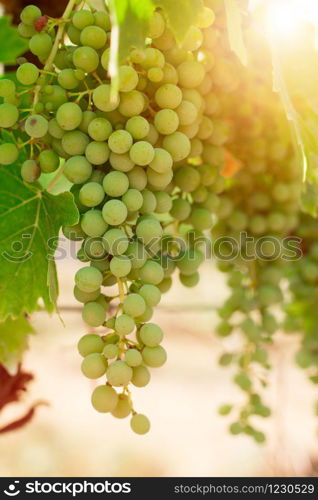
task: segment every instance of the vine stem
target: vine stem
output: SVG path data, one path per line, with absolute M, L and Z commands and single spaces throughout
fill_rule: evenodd
M 56 34 L 55 40 L 52 48 L 45 65 L 42 71 L 46 72 L 50 71 L 54 61 L 60 42 L 63 37 L 65 26 L 65 22 L 60 25 Z M 76 0 L 69 0 L 65 10 L 62 16 L 62 18 L 68 19 L 76 3 Z M 41 89 L 41 85 L 37 85 L 35 89 L 33 103 L 33 109 L 38 101 L 40 89 Z

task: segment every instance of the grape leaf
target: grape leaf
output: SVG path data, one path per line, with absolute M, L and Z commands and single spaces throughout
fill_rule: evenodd
M 112 22 L 111 43 L 111 49 L 109 69 L 110 75 L 116 79 L 118 72 L 118 64 L 126 59 L 129 54 L 131 47 L 143 48 L 145 43 L 145 39 L 148 29 L 150 20 L 154 7 L 152 0 L 109 0 L 108 5 Z
M 27 42 L 20 37 L 16 28 L 12 26 L 8 17 L 0 17 L 0 61 L 6 64 L 15 63 L 18 56 L 19 56 L 27 50 L 28 46 Z
M 50 312 L 54 311 L 58 287 L 55 269 L 54 254 L 58 243 L 57 238 L 61 225 L 72 225 L 78 222 L 78 212 L 71 193 L 62 193 L 56 196 L 42 190 L 39 185 L 32 185 L 24 183 L 20 176 L 20 167 L 16 165 L 7 167 L 0 165 L 0 313 L 0 319 L 4 320 L 9 316 L 16 318 L 25 313 L 30 313 L 35 310 L 39 299 L 43 300 L 46 309 Z
M 198 15 L 203 8 L 203 4 L 202 0 L 154 0 L 155 6 L 162 8 L 165 13 L 169 26 L 174 34 L 176 39 L 180 44 L 183 40 L 190 26 L 196 23 Z
M 24 316 L 20 316 L 19 318 L 14 320 L 8 317 L 5 321 L 0 323 L 0 363 L 9 371 L 16 370 L 17 366 L 21 359 L 22 354 L 26 349 L 28 345 L 27 339 L 29 334 L 35 333 L 34 329 Z
M 227 21 L 227 28 L 231 50 L 235 53 L 243 65 L 247 66 L 248 62 L 247 51 L 244 41 L 242 29 L 242 16 L 237 0 L 225 0 L 225 5 Z

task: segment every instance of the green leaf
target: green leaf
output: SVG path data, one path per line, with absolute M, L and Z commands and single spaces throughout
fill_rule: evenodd
M 12 26 L 9 17 L 0 17 L 0 62 L 7 64 L 14 64 L 19 56 L 26 51 L 28 47 L 28 43 L 20 37 L 16 28 Z
M 36 333 L 33 328 L 24 316 L 21 316 L 14 320 L 8 317 L 5 322 L 0 322 L 0 363 L 9 371 L 14 370 L 21 359 L 21 356 L 28 346 L 28 335 Z
M 78 222 L 78 212 L 72 194 L 68 192 L 55 196 L 45 191 L 41 190 L 39 185 L 30 185 L 23 182 L 20 176 L 20 167 L 16 165 L 7 167 L 0 165 L 0 296 L 0 319 L 5 319 L 9 316 L 16 318 L 25 313 L 30 313 L 35 310 L 39 299 L 43 300 L 46 309 L 50 312 L 54 311 L 58 288 L 55 268 L 54 255 L 58 243 L 57 239 L 59 231 L 62 225 L 72 225 Z
M 227 21 L 227 28 L 229 37 L 229 41 L 231 49 L 237 56 L 243 65 L 247 67 L 248 61 L 247 52 L 246 47 L 244 41 L 242 27 L 242 15 L 237 0 L 225 0 L 225 5 Z
M 109 0 L 108 5 L 112 22 L 111 43 L 111 49 L 109 69 L 110 75 L 115 79 L 118 74 L 118 64 L 122 62 L 127 58 L 132 47 L 140 48 L 144 47 L 150 19 L 153 12 L 154 6 L 152 0 Z
M 196 23 L 199 14 L 203 7 L 203 0 L 154 0 L 156 7 L 162 8 L 168 21 L 168 24 L 175 36 L 176 40 L 181 44 L 190 26 Z

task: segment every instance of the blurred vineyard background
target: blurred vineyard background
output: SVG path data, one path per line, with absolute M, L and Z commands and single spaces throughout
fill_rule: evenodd
M 227 290 L 222 274 L 208 261 L 201 274 L 201 283 L 194 289 L 185 289 L 177 282 L 165 296 L 155 314 L 155 321 L 162 325 L 166 335 L 165 346 L 169 354 L 167 364 L 159 370 L 152 370 L 152 384 L 144 389 L 134 391 L 135 405 L 151 417 L 152 431 L 144 437 L 134 435 L 125 421 L 114 420 L 107 415 L 98 415 L 90 406 L 90 393 L 94 383 L 80 377 L 80 357 L 75 350 L 76 343 L 85 330 L 78 307 L 72 293 L 72 280 L 79 263 L 70 256 L 58 262 L 61 283 L 60 308 L 65 327 L 56 315 L 51 318 L 45 313 L 34 314 L 32 321 L 39 334 L 31 339 L 30 349 L 25 356 L 25 368 L 33 372 L 36 378 L 23 405 L 9 405 L 2 413 L 2 423 L 21 415 L 24 405 L 42 399 L 50 405 L 39 407 L 34 418 L 26 427 L 4 435 L 0 438 L 0 476 L 215 476 L 318 475 L 318 449 L 316 437 L 317 422 L 312 407 L 316 388 L 309 384 L 304 373 L 291 362 L 299 340 L 293 336 L 279 336 L 271 351 L 273 367 L 265 400 L 273 409 L 273 416 L 259 423 L 269 436 L 266 445 L 256 445 L 248 437 L 230 436 L 227 420 L 217 414 L 217 407 L 224 402 L 240 402 L 241 393 L 233 384 L 231 370 L 218 367 L 217 360 L 225 343 L 239 341 L 235 338 L 220 340 L 213 334 L 217 320 L 215 308 L 223 303 Z M 69 243 L 64 243 L 65 247 L 69 254 Z

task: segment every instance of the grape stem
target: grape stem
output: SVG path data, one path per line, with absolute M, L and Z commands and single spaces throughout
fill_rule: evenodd
M 61 177 L 63 175 L 65 167 L 65 161 L 64 163 L 58 171 L 57 173 L 48 185 L 47 184 L 46 191 L 50 192 Z
M 55 57 L 59 47 L 59 44 L 64 34 L 65 24 L 65 20 L 59 27 L 57 31 L 54 43 L 45 65 L 42 71 L 47 72 L 51 70 Z M 62 19 L 68 20 L 72 11 L 76 4 L 76 0 L 69 0 L 65 10 L 62 16 Z M 41 85 L 37 85 L 35 89 L 33 103 L 33 109 L 38 101 L 40 89 L 41 89 Z
M 123 284 L 122 280 L 119 277 L 118 280 L 118 286 L 120 301 L 121 305 L 123 303 L 125 296 Z

